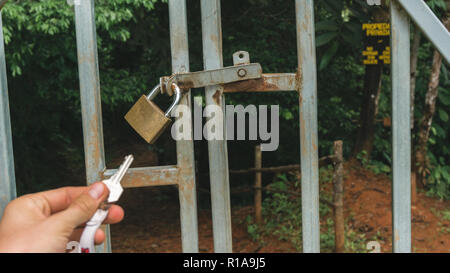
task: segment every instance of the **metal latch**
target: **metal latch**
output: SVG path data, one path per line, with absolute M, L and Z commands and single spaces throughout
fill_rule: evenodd
M 259 79 L 262 77 L 262 66 L 258 63 L 250 63 L 249 53 L 244 51 L 239 51 L 233 54 L 233 66 L 226 67 L 218 69 L 193 72 L 179 73 L 169 76 L 165 76 L 160 78 L 161 93 L 165 93 L 172 96 L 173 92 L 171 87 L 174 83 L 184 90 L 187 90 L 191 88 L 197 88 L 215 85 L 221 85 L 241 81 Z

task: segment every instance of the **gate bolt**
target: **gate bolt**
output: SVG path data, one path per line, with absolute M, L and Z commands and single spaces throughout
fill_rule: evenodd
M 247 71 L 246 70 L 241 68 L 242 69 L 239 69 L 237 73 L 239 77 L 245 77 L 247 75 Z

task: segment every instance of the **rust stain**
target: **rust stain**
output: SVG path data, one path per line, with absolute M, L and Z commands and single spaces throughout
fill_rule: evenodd
M 214 102 L 215 100 L 216 105 L 220 105 L 221 103 L 221 99 L 222 93 L 220 89 L 219 89 L 214 93 L 213 98 Z
M 394 230 L 394 239 L 397 243 L 400 239 L 398 230 Z
M 142 187 L 159 186 L 176 185 L 178 182 L 178 168 L 176 172 L 172 169 L 150 170 L 132 170 L 127 173 L 122 182 L 122 186 L 125 188 L 135 188 Z
M 98 171 L 97 178 L 100 179 L 102 175 L 102 170 L 98 170 L 100 163 L 102 154 L 101 153 L 101 140 L 99 136 L 99 120 L 97 115 L 93 115 L 90 120 L 89 133 L 89 138 L 87 144 L 87 149 L 90 154 L 86 154 L 87 168 L 86 172 L 89 174 L 90 170 Z M 88 183 L 92 183 L 96 181 L 88 181 Z
M 279 90 L 279 87 L 276 85 L 268 82 L 265 77 L 263 77 L 259 79 L 248 80 L 235 82 L 227 84 L 224 85 L 224 92 L 227 93 L 241 92 L 258 91 L 274 91 Z
M 188 90 L 192 88 L 194 88 L 194 84 L 193 81 L 189 80 L 184 80 L 186 81 L 182 81 L 178 82 L 178 86 L 182 89 L 184 90 Z
M 298 67 L 296 75 L 296 89 L 299 95 L 300 100 L 300 104 L 302 101 L 302 95 L 303 83 L 303 79 L 302 68 L 300 67 Z

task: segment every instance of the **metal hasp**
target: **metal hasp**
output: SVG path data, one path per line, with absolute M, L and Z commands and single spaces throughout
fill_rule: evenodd
M 12 139 L 10 117 L 9 100 L 8 95 L 7 74 L 5 58 L 5 51 L 3 34 L 2 17 L 0 11 L 0 85 L 1 89 L 0 98 L 0 219 L 7 204 L 12 200 L 16 198 L 16 188 L 14 166 Z
M 80 90 L 83 130 L 84 148 L 87 183 L 90 184 L 102 180 L 102 173 L 105 168 L 105 162 L 102 118 L 98 61 L 96 31 L 94 9 L 94 0 L 83 0 L 74 5 L 75 9 L 75 20 L 80 88 Z M 102 226 L 105 232 L 106 238 L 104 244 L 96 247 L 96 252 L 111 252 L 109 225 Z
M 319 187 L 318 152 L 317 92 L 316 51 L 315 42 L 314 11 L 314 0 L 296 0 L 296 17 L 297 35 L 298 61 L 299 73 L 303 82 L 298 88 L 300 99 L 300 139 L 301 171 L 302 177 L 301 181 L 302 199 L 302 226 L 303 252 L 308 253 L 316 253 L 320 252 L 320 235 L 319 212 Z
M 410 16 L 417 25 L 422 31 L 426 35 L 438 50 L 446 61 L 450 64 L 450 33 L 442 23 L 436 16 L 432 11 L 425 1 L 421 0 L 396 0 L 404 9 Z
M 393 125 L 392 129 L 393 145 L 393 161 L 392 210 L 392 222 L 393 226 L 392 231 L 393 238 L 392 239 L 393 251 L 403 253 L 411 252 L 411 145 L 410 116 L 410 28 L 408 16 L 395 1 L 391 1 L 391 26 L 392 74 L 392 113 Z M 409 4 L 416 1 L 408 1 Z
M 198 88 L 216 85 L 261 78 L 262 74 L 262 69 L 260 64 L 257 63 L 253 64 L 246 64 L 233 66 L 217 69 L 194 72 L 179 73 L 171 76 L 161 77 L 160 80 L 161 92 L 172 95 L 173 93 L 170 87 L 173 83 L 177 84 L 182 89 Z
M 228 158 L 225 126 L 223 126 L 225 120 L 222 120 L 223 136 L 222 140 L 208 140 L 208 146 L 210 173 L 211 197 L 214 249 L 216 253 L 232 253 L 232 248 L 231 212 L 230 203 L 229 174 L 228 162 Z M 222 44 L 221 11 L 220 0 L 201 0 L 201 14 L 203 45 L 203 58 L 205 71 L 206 70 L 223 68 Z M 222 108 L 224 114 L 225 106 L 222 86 L 217 85 L 205 87 L 206 105 L 216 105 Z

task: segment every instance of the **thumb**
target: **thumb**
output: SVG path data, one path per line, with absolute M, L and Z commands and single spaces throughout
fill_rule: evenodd
M 91 185 L 86 192 L 82 193 L 79 197 L 72 202 L 68 208 L 53 216 L 56 225 L 63 229 L 71 232 L 74 229 L 88 221 L 94 214 L 99 207 L 102 202 L 107 198 L 109 192 L 106 186 L 102 182 L 98 182 Z

